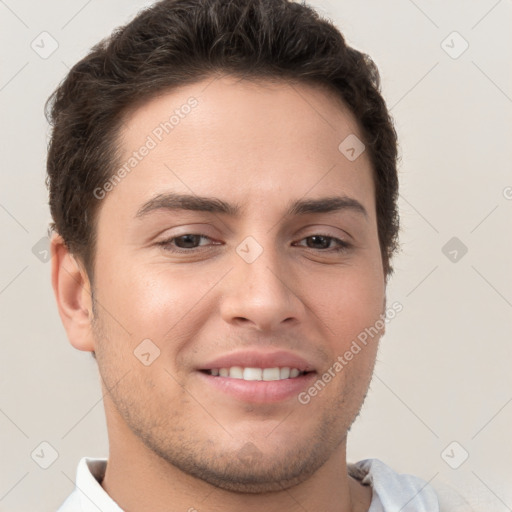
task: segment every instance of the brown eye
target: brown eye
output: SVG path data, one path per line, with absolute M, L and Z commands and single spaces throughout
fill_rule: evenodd
M 164 250 L 171 252 L 184 253 L 191 253 L 196 251 L 196 249 L 200 249 L 205 246 L 198 246 L 201 239 L 206 239 L 211 240 L 208 236 L 197 234 L 185 234 L 158 242 L 157 246 L 158 245 L 164 248 Z
M 349 249 L 351 246 L 350 244 L 344 241 L 334 237 L 319 234 L 315 234 L 302 239 L 312 241 L 307 243 L 307 247 L 313 249 L 317 249 L 324 252 L 341 252 Z M 329 247 L 333 241 L 336 243 L 336 247 Z

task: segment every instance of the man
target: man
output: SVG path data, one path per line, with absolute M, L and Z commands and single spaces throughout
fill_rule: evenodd
M 53 226 L 53 285 L 60 314 L 72 346 L 95 356 L 101 378 L 109 439 L 109 459 L 81 459 L 75 489 L 59 511 L 92 511 L 264 510 L 350 512 L 446 510 L 439 495 L 423 479 L 399 474 L 376 458 L 347 465 L 346 438 L 367 393 L 386 317 L 397 308 L 386 304 L 386 283 L 392 272 L 391 259 L 398 246 L 396 135 L 379 89 L 379 75 L 370 58 L 347 46 L 338 30 L 306 6 L 284 0 L 163 0 L 139 14 L 133 21 L 96 46 L 72 70 L 50 99 L 53 130 L 48 157 L 48 179 Z

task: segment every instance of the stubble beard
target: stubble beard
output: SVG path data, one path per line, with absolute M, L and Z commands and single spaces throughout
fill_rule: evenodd
M 350 390 L 341 391 L 325 405 L 321 416 L 310 434 L 301 436 L 294 444 L 272 444 L 272 433 L 265 442 L 253 442 L 249 439 L 238 441 L 239 448 L 227 450 L 212 442 L 208 432 L 197 430 L 197 426 L 188 424 L 186 411 L 177 414 L 171 422 L 157 414 L 162 410 L 156 403 L 154 415 L 148 414 L 145 400 L 134 401 L 133 397 L 139 394 L 133 391 L 139 383 L 134 380 L 130 387 L 130 374 L 125 378 L 116 374 L 112 363 L 116 355 L 108 338 L 101 315 L 96 311 L 92 324 L 97 347 L 96 357 L 102 379 L 108 391 L 110 401 L 128 428 L 150 451 L 171 466 L 188 475 L 221 489 L 234 492 L 255 494 L 285 490 L 308 480 L 337 452 L 341 444 L 346 441 L 347 434 L 360 411 L 368 390 L 368 385 L 358 409 L 347 418 L 345 395 L 349 394 Z M 299 426 L 304 416 L 308 417 L 307 405 L 301 405 L 276 428 L 286 428 L 287 422 L 294 421 Z M 218 427 L 212 418 L 210 426 L 213 430 Z

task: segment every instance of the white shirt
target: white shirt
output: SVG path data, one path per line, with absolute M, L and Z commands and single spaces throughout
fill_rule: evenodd
M 406 474 L 399 474 L 378 459 L 368 459 L 349 465 L 349 474 L 372 488 L 372 500 L 368 512 L 438 512 L 473 512 L 467 503 L 457 494 L 439 494 L 426 482 L 418 477 Z M 83 457 L 78 464 L 75 489 L 56 512 L 124 512 L 119 506 L 105 491 L 100 485 L 105 473 L 107 462 L 107 458 L 95 458 Z

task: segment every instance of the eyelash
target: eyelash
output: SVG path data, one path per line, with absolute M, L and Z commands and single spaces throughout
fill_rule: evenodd
M 192 233 L 187 233 L 182 235 L 158 242 L 156 245 L 163 247 L 166 251 L 174 253 L 183 254 L 187 253 L 189 254 L 203 251 L 206 249 L 201 249 L 203 246 L 187 249 L 173 248 L 171 249 L 173 241 L 186 236 L 198 236 L 204 239 L 208 239 L 212 240 L 209 236 Z M 337 242 L 338 247 L 329 249 L 316 249 L 322 252 L 329 252 L 340 253 L 348 250 L 353 246 L 349 243 L 334 237 L 318 233 L 305 237 L 300 241 L 317 236 L 320 237 Z M 311 248 L 307 249 L 316 250 Z

